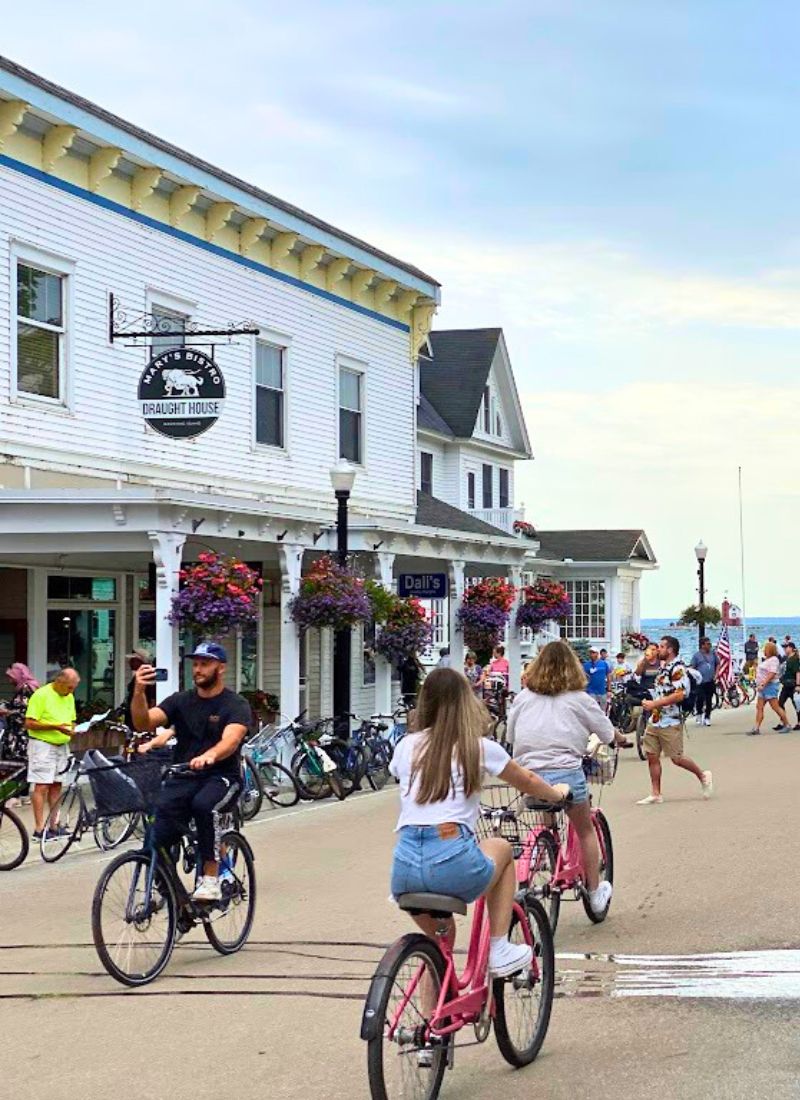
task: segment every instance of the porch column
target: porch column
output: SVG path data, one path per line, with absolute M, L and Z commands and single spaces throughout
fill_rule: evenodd
M 615 654 L 619 651 L 621 643 L 621 599 L 619 576 L 613 575 L 606 579 L 606 635 L 608 642 L 609 654 Z
M 457 613 L 460 608 L 464 592 L 464 576 L 465 562 L 461 560 L 451 560 L 448 566 L 449 591 L 448 596 L 448 622 L 449 626 L 448 637 L 452 666 L 460 670 L 463 666 L 464 646 L 463 631 L 457 617 Z
M 291 617 L 289 609 L 290 600 L 298 593 L 301 576 L 304 547 L 297 544 L 279 544 L 278 549 L 281 577 L 280 614 L 280 687 L 279 694 L 281 715 L 288 720 L 294 719 L 300 711 L 300 639 L 298 628 Z
M 521 602 L 522 594 L 522 566 L 511 566 L 508 572 L 508 578 L 517 591 L 510 613 L 508 631 L 508 651 L 507 656 L 509 663 L 509 690 L 516 693 L 520 690 L 521 676 L 521 649 L 519 631 L 516 625 L 516 615 Z
M 631 630 L 635 632 L 641 632 L 640 584 L 641 575 L 636 575 L 632 581 L 632 617 Z
M 47 655 L 47 572 L 45 568 L 32 567 L 27 569 L 28 664 L 36 679 L 42 684 L 46 682 Z
M 375 658 L 375 713 L 382 714 L 392 714 L 392 667 L 390 662 L 381 655 L 376 653 Z M 395 554 L 388 552 L 379 552 L 375 554 L 376 562 L 376 578 L 386 590 L 391 591 L 393 587 L 393 575 Z
M 157 667 L 165 668 L 168 674 L 167 679 L 158 689 L 158 699 L 164 698 L 179 689 L 179 630 L 168 621 L 172 600 L 179 590 L 179 575 L 183 548 L 186 538 L 185 534 L 174 532 L 151 531 L 147 532 L 152 544 L 152 551 L 156 569 L 156 647 L 155 662 Z

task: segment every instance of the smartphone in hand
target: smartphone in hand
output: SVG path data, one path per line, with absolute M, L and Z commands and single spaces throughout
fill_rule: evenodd
M 155 670 L 155 674 L 154 678 L 155 682 L 166 682 L 168 678 L 168 670 L 165 668 L 161 668 L 157 667 Z

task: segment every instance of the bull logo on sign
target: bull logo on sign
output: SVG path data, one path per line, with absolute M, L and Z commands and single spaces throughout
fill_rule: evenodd
M 199 384 L 197 380 L 197 375 L 184 369 L 173 368 L 163 370 L 161 375 L 164 387 L 165 396 L 170 397 L 176 395 L 183 397 L 199 397 Z

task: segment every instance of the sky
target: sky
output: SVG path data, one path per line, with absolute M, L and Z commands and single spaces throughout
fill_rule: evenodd
M 503 326 L 536 458 L 517 469 L 517 500 L 539 528 L 643 527 L 661 564 L 641 584 L 644 616 L 673 616 L 695 599 L 695 543 L 707 543 L 708 601 L 741 600 L 737 469 L 742 466 L 747 614 L 799 615 L 798 585 L 779 559 L 795 555 L 799 531 L 797 443 L 800 420 L 800 224 L 798 203 L 800 88 L 797 71 L 800 6 L 785 0 L 516 0 L 385 3 L 379 0 L 175 2 L 140 0 L 135 13 L 88 0 L 72 5 L 41 0 L 32 9 L 4 4 L 0 52 L 157 134 L 427 270 L 444 285 L 437 328 Z

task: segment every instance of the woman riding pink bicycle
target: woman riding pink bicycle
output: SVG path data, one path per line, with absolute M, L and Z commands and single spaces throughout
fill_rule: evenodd
M 545 646 L 523 674 L 523 689 L 515 698 L 508 715 L 508 739 L 512 745 L 515 760 L 550 784 L 567 784 L 572 795 L 572 802 L 566 811 L 578 837 L 591 909 L 598 917 L 608 909 L 613 891 L 612 883 L 599 880 L 601 854 L 591 814 L 586 780 L 582 763 L 591 734 L 604 744 L 612 744 L 616 733 L 611 722 L 585 690 L 587 678 L 575 653 L 564 641 L 554 641 Z

